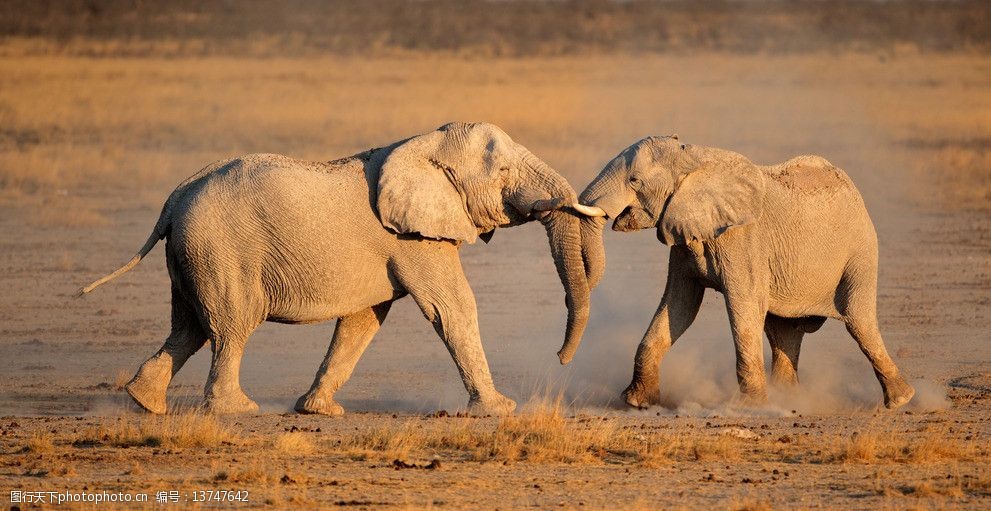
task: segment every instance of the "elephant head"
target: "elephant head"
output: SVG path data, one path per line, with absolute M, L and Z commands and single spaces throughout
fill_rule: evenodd
M 749 160 L 735 153 L 710 148 L 682 144 L 676 135 L 658 137 L 648 137 L 630 146 L 609 162 L 581 194 L 580 203 L 614 220 L 613 231 L 629 231 L 656 227 L 658 239 L 667 245 L 686 244 L 694 240 L 701 241 L 714 239 L 730 228 L 754 222 L 762 214 L 765 188 L 763 172 Z
M 408 139 L 394 146 L 382 164 L 378 182 L 377 207 L 381 222 L 394 232 L 416 234 L 428 238 L 472 243 L 480 236 L 486 243 L 495 228 L 518 225 L 536 219 L 545 226 L 553 258 L 561 281 L 565 289 L 568 318 L 565 342 L 558 354 L 563 364 L 570 360 L 580 341 L 589 316 L 589 295 L 594 283 L 589 281 L 583 257 L 581 215 L 576 193 L 563 177 L 496 126 L 485 123 L 450 123 L 431 132 Z

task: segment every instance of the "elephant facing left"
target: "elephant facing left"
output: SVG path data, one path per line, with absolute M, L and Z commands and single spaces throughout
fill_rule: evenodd
M 469 396 L 468 411 L 473 414 L 508 414 L 516 404 L 495 389 L 480 339 L 475 300 L 461 266 L 458 249 L 463 242 L 487 241 L 495 229 L 538 220 L 545 226 L 553 258 L 566 294 L 568 317 L 563 353 L 574 353 L 588 319 L 591 283 L 583 259 L 581 228 L 583 209 L 568 181 L 493 124 L 450 123 L 428 133 L 327 163 L 303 161 L 272 154 L 253 154 L 211 164 L 179 185 L 170 195 L 147 242 L 127 264 L 81 290 L 83 294 L 133 268 L 159 240 L 167 238 L 166 255 L 171 284 L 172 330 L 159 351 L 143 363 L 125 390 L 142 408 L 154 413 L 166 413 L 166 388 L 183 363 L 209 340 L 213 356 L 204 394 L 204 409 L 216 413 L 253 412 L 259 408 L 240 388 L 239 369 L 245 344 L 253 330 L 264 321 L 299 324 L 339 318 L 328 351 L 309 391 L 294 405 L 298 412 L 340 415 L 344 412 L 333 396 L 345 382 L 396 300 L 410 294 L 446 345 L 458 369 Z

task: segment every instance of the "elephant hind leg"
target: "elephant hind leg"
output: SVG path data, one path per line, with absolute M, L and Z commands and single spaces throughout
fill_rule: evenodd
M 798 320 L 768 314 L 765 320 L 764 330 L 768 337 L 772 353 L 772 364 L 771 379 L 772 383 L 781 387 L 790 387 L 798 384 L 799 380 L 797 373 L 801 344 L 804 333 L 799 327 Z
M 298 400 L 295 406 L 296 412 L 329 415 L 343 415 L 344 409 L 333 398 L 335 393 L 349 378 L 359 359 L 384 321 L 392 305 L 392 301 L 388 301 L 339 319 L 329 348 L 324 360 L 309 391 Z
M 840 286 L 840 295 L 845 299 L 839 308 L 848 331 L 858 344 L 861 350 L 870 362 L 882 388 L 885 406 L 891 410 L 909 402 L 916 391 L 905 380 L 887 351 L 878 327 L 876 312 L 876 264 L 872 271 L 853 272 L 844 276 Z
M 199 309 L 202 324 L 207 325 L 207 332 L 211 342 L 212 354 L 211 365 L 204 392 L 204 409 L 210 413 L 223 414 L 250 413 L 258 410 L 258 405 L 244 393 L 240 384 L 240 368 L 246 344 L 250 335 L 257 326 L 264 321 L 266 314 L 259 295 L 233 287 L 221 290 L 213 286 L 203 286 L 198 290 L 201 302 L 212 306 Z
M 172 320 L 171 333 L 159 351 L 143 363 L 134 377 L 125 387 L 126 391 L 139 406 L 152 413 L 161 414 L 167 412 L 166 395 L 167 389 L 173 377 L 190 357 L 205 344 L 207 337 L 192 306 L 185 300 L 177 290 L 172 289 Z

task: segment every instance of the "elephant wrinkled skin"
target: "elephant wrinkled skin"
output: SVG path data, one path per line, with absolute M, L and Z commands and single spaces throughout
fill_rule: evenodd
M 660 304 L 638 348 L 632 382 L 623 394 L 628 405 L 642 407 L 659 402 L 659 365 L 664 354 L 695 319 L 706 287 L 723 293 L 736 349 L 737 377 L 742 397 L 751 404 L 766 401 L 761 332 L 767 333 L 772 349 L 772 378 L 776 383 L 795 384 L 802 335 L 816 331 L 828 317 L 841 320 L 871 363 L 883 390 L 885 406 L 892 409 L 907 403 L 915 394 L 887 353 L 878 328 L 876 312 L 878 248 L 876 233 L 860 194 L 844 172 L 818 156 L 801 156 L 777 165 L 758 166 L 739 154 L 714 148 L 682 144 L 676 136 L 646 138 L 627 148 L 609 163 L 580 196 L 581 204 L 598 208 L 614 220 L 613 229 L 623 232 L 656 227 L 658 240 L 671 247 L 666 287 Z
M 569 314 L 564 351 L 577 346 L 588 318 L 589 282 L 582 256 L 580 218 L 573 208 L 577 195 L 564 178 L 492 124 L 452 123 L 425 134 L 332 162 L 309 162 L 271 154 L 254 154 L 212 164 L 179 185 L 166 202 L 153 232 L 140 252 L 125 266 L 83 289 L 83 294 L 132 268 L 160 239 L 167 238 L 166 257 L 172 284 L 172 331 L 160 350 L 142 365 L 125 389 L 146 411 L 166 412 L 166 390 L 172 378 L 188 358 L 209 340 L 214 354 L 205 391 L 205 408 L 216 413 L 254 412 L 258 406 L 242 392 L 238 368 L 248 336 L 261 322 L 310 323 L 339 318 L 330 346 L 310 390 L 295 405 L 300 412 L 340 415 L 344 409 L 334 401 L 334 393 L 347 381 L 360 356 L 388 314 L 392 302 L 409 293 L 446 344 L 469 395 L 469 412 L 479 414 L 511 414 L 516 404 L 495 390 L 480 340 L 474 297 L 460 265 L 459 244 L 488 238 L 495 228 L 513 226 L 537 219 L 545 226 L 558 272 L 564 286 Z

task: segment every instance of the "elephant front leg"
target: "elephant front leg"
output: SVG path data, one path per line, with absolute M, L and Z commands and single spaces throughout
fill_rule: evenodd
M 392 304 L 388 301 L 339 319 L 327 354 L 309 391 L 298 400 L 295 406 L 296 412 L 337 416 L 344 414 L 344 408 L 334 400 L 334 394 L 349 378 L 359 359 L 384 321 Z
M 767 314 L 766 300 L 749 294 L 739 294 L 729 290 L 726 294 L 726 303 L 733 336 L 736 354 L 736 373 L 743 404 L 750 406 L 765 404 L 767 399 L 766 377 L 765 377 L 762 347 L 763 340 L 762 327 Z
M 439 256 L 432 255 L 411 261 L 406 264 L 396 264 L 396 272 L 403 284 L 415 300 L 426 318 L 430 321 L 445 344 L 457 367 L 469 397 L 468 412 L 473 415 L 509 415 L 516 409 L 516 403 L 495 389 L 480 338 L 475 299 L 460 264 L 456 249 L 443 248 L 449 252 Z
M 684 333 L 694 320 L 700 307 L 705 288 L 695 280 L 684 273 L 678 254 L 672 253 L 665 293 L 637 350 L 632 381 L 622 394 L 626 403 L 634 407 L 643 408 L 660 403 L 659 368 L 663 356 L 678 338 Z

